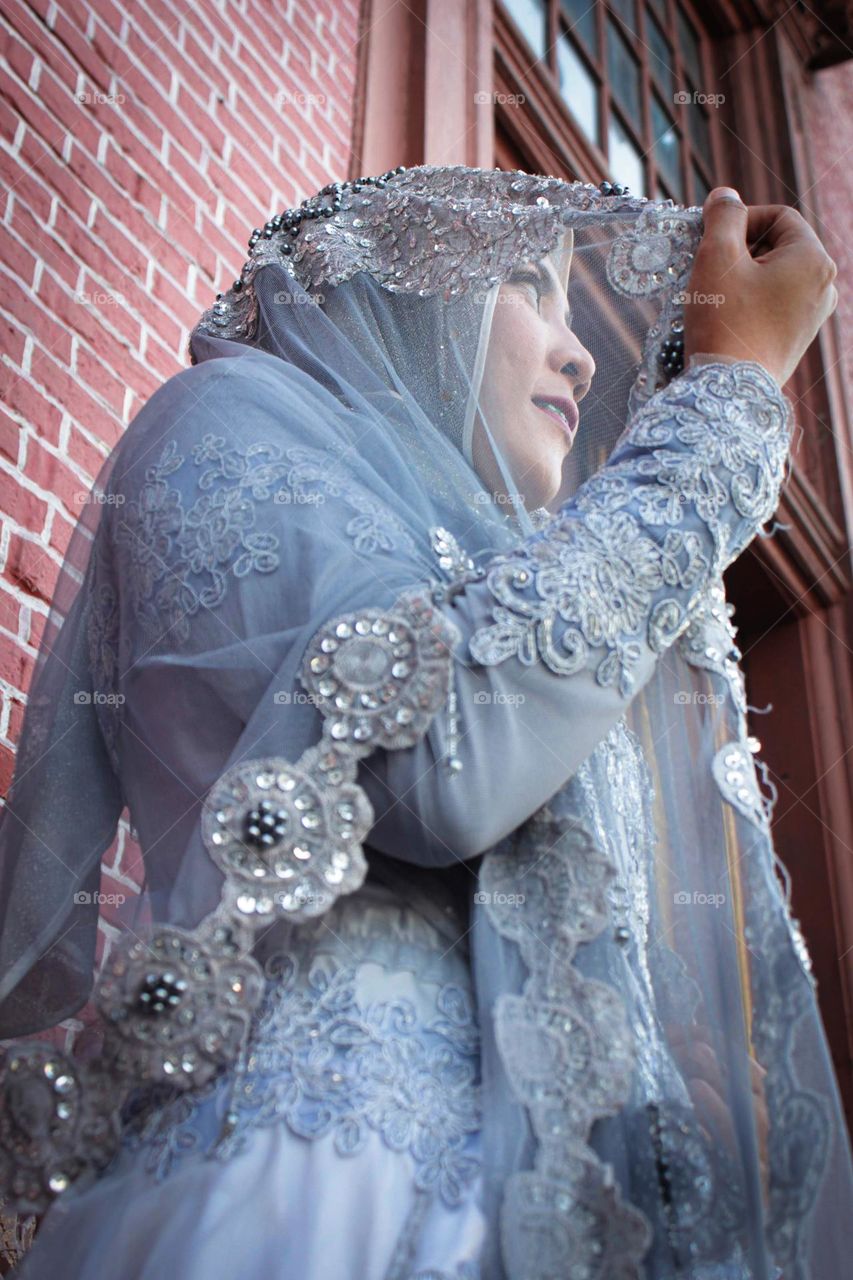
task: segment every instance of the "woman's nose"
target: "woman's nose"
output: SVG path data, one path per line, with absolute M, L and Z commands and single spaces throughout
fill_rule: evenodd
M 596 366 L 592 356 L 579 340 L 574 332 L 563 326 L 562 336 L 555 346 L 553 354 L 554 367 L 572 383 L 572 394 L 576 401 L 581 400 L 589 390 Z

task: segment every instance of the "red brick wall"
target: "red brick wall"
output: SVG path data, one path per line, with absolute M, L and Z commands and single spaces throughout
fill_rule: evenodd
M 850 152 L 853 147 L 853 63 L 847 62 L 814 75 L 805 102 L 804 130 L 808 139 L 815 187 L 805 198 L 815 205 L 820 218 L 818 229 L 823 244 L 838 265 L 838 276 L 835 282 L 839 295 L 837 318 L 842 335 L 853 333 L 853 245 L 851 241 L 851 210 L 853 206 L 853 166 L 850 161 Z M 849 404 L 853 409 L 853 346 L 848 342 L 841 342 L 841 367 Z
M 199 315 L 240 270 L 252 227 L 332 180 L 348 176 L 360 0 L 315 0 L 309 8 L 293 0 L 272 4 L 249 0 L 201 0 L 198 5 L 69 0 L 2 0 L 0 7 L 0 165 L 0 251 L 2 336 L 0 454 L 0 796 L 7 791 L 35 654 L 61 559 L 84 495 L 105 458 L 141 405 L 163 381 L 186 365 L 187 333 Z M 106 858 L 104 892 L 132 891 L 132 878 L 122 870 L 127 830 L 122 821 L 117 842 Z

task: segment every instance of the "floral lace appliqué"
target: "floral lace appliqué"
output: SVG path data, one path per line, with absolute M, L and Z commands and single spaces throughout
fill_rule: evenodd
M 470 655 L 481 664 L 496 664 L 513 655 L 529 665 L 539 658 L 558 674 L 571 674 L 593 664 L 598 684 L 614 685 L 626 699 L 635 691 L 635 670 L 646 647 L 659 654 L 685 630 L 709 586 L 746 545 L 775 508 L 789 447 L 790 405 L 762 366 L 744 361 L 734 365 L 700 365 L 676 379 L 635 417 L 612 461 L 584 484 L 568 509 L 518 551 L 499 558 L 485 578 L 497 601 L 492 624 L 481 628 L 469 640 Z
M 436 991 L 434 1016 L 423 1023 L 410 1000 L 402 997 L 360 1006 L 356 995 L 357 969 L 323 955 L 302 960 L 290 953 L 277 956 L 266 964 L 272 980 L 252 1034 L 247 1070 L 230 1101 L 237 1122 L 229 1138 L 204 1154 L 224 1159 L 242 1149 L 254 1127 L 284 1122 L 298 1135 L 311 1140 L 333 1133 L 336 1151 L 344 1157 L 362 1151 L 370 1131 L 375 1130 L 392 1150 L 409 1152 L 416 1165 L 415 1184 L 423 1191 L 437 1190 L 447 1205 L 459 1204 L 464 1189 L 481 1167 L 478 1159 L 464 1151 L 467 1136 L 480 1128 L 479 1035 L 470 995 L 455 983 L 445 983 Z M 147 1116 L 143 1105 L 127 1128 L 125 1144 L 146 1147 L 145 1167 L 159 1180 L 167 1177 L 178 1157 L 200 1149 L 192 1102 L 181 1096 Z
M 148 634 L 156 637 L 169 630 L 183 640 L 189 636 L 188 619 L 201 608 L 214 608 L 224 600 L 230 575 L 241 577 L 253 572 L 270 573 L 279 566 L 278 537 L 255 528 L 256 503 L 270 498 L 287 468 L 276 446 L 263 443 L 226 448 L 224 438 L 208 434 L 191 450 L 196 467 L 211 463 L 198 478 L 199 495 L 188 510 L 184 509 L 181 492 L 169 484 L 168 478 L 186 462 L 172 438 L 165 446 L 158 462 L 149 467 L 138 497 L 123 505 L 116 518 L 115 541 L 129 556 L 128 588 L 134 615 Z

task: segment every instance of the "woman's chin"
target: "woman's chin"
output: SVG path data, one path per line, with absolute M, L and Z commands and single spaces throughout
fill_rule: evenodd
M 550 469 L 540 477 L 537 476 L 535 483 L 529 485 L 525 488 L 524 495 L 525 505 L 528 511 L 549 506 L 555 500 L 561 489 L 563 477 L 562 470 L 559 466 L 555 469 Z

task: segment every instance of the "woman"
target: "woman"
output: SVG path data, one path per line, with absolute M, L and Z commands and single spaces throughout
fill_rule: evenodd
M 13 1207 L 46 1214 L 21 1276 L 240 1276 L 404 1280 L 564 1276 L 803 1280 L 838 1272 L 853 1189 L 850 1151 L 805 949 L 779 882 L 721 574 L 774 513 L 788 461 L 793 416 L 780 387 L 835 302 L 832 264 L 798 214 L 710 199 L 701 213 L 534 174 L 425 166 L 332 186 L 253 232 L 247 266 L 191 334 L 191 365 L 150 398 L 103 469 L 69 552 L 35 681 L 3 827 L 0 1031 L 7 1039 L 1 1165 Z M 117 911 L 97 898 L 100 860 L 125 804 L 143 855 L 144 889 Z M 80 1010 L 92 991 L 96 1013 L 69 1054 L 23 1039 Z M 102 906 L 110 945 L 94 983 L 96 929 Z M 726 287 L 719 309 L 694 302 Z

